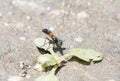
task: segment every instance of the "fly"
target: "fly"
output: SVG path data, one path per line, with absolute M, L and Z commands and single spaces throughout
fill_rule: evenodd
M 65 50 L 66 48 L 62 48 L 63 41 L 55 36 L 50 30 L 47 29 L 42 29 L 42 32 L 43 32 L 49 36 L 51 39 L 47 38 L 49 40 L 49 42 L 53 44 L 53 50 L 55 52 L 59 51 L 63 55 L 63 50 Z M 51 40 L 51 39 L 53 39 Z

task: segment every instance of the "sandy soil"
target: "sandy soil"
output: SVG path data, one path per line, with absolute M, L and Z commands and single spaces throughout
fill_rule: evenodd
M 37 37 L 45 37 L 47 36 L 40 31 L 44 28 L 50 28 L 55 34 L 57 36 L 66 42 L 64 42 L 64 47 L 71 48 L 76 48 L 78 47 L 88 49 L 93 49 L 101 52 L 104 54 L 104 58 L 102 62 L 94 64 L 86 65 L 78 63 L 79 62 L 72 61 L 68 63 L 58 72 L 57 76 L 59 77 L 60 81 L 120 81 L 120 0 L 0 0 L 0 81 L 7 81 L 10 76 L 18 75 L 20 72 L 19 62 L 23 61 L 27 64 L 32 64 L 36 61 L 35 60 L 34 58 L 38 56 L 40 54 L 34 44 L 34 39 Z M 27 81 L 34 81 L 35 78 L 40 74 L 42 74 L 35 71 L 31 70 L 29 72 L 30 76 L 31 74 L 30 79 L 24 80 Z

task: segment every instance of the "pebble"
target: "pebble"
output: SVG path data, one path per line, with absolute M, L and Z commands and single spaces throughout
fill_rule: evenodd
M 38 8 L 39 6 L 35 3 L 31 1 L 19 0 L 12 0 L 12 5 L 16 6 L 20 6 L 24 8 L 26 7 L 31 8 Z
M 80 19 L 84 19 L 89 17 L 89 16 L 85 11 L 81 11 L 83 12 L 79 12 L 77 15 L 77 18 Z
M 22 70 L 24 67 L 24 62 L 20 62 L 20 65 L 19 65 Z
M 8 23 L 4 23 L 4 26 L 8 27 L 10 25 Z
M 84 40 L 80 37 L 76 37 L 74 40 L 79 43 L 80 43 Z
M 116 81 L 113 79 L 109 80 L 107 81 Z
M 50 31 L 54 31 L 56 29 L 54 27 L 50 27 L 49 29 Z
M 18 38 L 23 41 L 26 40 L 26 37 L 22 36 Z
M 31 26 L 28 26 L 28 29 L 31 29 Z
M 50 7 L 47 7 L 47 10 L 50 10 Z
M 37 64 L 33 67 L 34 69 L 35 70 L 40 72 L 44 70 L 43 69 L 40 64 L 36 63 Z
M 12 76 L 10 77 L 9 77 L 8 81 L 24 81 L 24 78 L 22 77 L 16 76 Z
M 19 76 L 24 77 L 26 77 L 27 74 L 28 73 L 23 70 L 19 75 Z
M 13 0 L 12 3 L 14 5 L 17 3 Z
M 87 2 L 87 5 L 90 6 L 91 6 L 91 2 Z
M 91 28 L 92 31 L 96 31 L 96 29 L 95 28 Z
M 19 22 L 17 23 L 16 24 L 16 28 L 20 29 L 26 26 L 24 25 L 26 24 L 24 24 L 20 22 Z
M 27 21 L 28 20 L 31 20 L 31 16 L 26 16 Z
M 14 14 L 13 12 L 8 12 L 8 16 L 9 14 L 10 16 Z

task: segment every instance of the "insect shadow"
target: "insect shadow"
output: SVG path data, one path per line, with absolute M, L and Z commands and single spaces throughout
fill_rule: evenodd
M 41 48 L 37 47 L 38 51 L 42 54 L 51 54 L 49 51 Z
M 57 48 L 53 47 L 53 50 L 56 54 L 56 52 L 60 52 L 60 54 L 64 55 L 63 51 L 67 49 L 65 48 L 61 48 L 55 47 Z
M 63 55 L 64 55 L 63 51 L 67 49 L 63 47 L 59 48 L 61 47 L 54 47 L 52 48 L 55 53 L 58 52 Z M 51 54 L 49 50 L 46 50 L 42 48 L 37 47 L 38 51 L 42 54 Z M 52 44 L 54 43 L 49 43 Z M 48 46 L 48 48 L 49 48 L 49 47 Z
M 49 37 L 48 39 L 46 36 L 45 40 L 46 39 L 43 45 L 44 46 L 49 43 L 49 44 L 47 49 L 43 49 L 41 46 L 41 48 L 37 47 L 37 48 L 41 54 L 48 54 L 46 53 L 51 54 L 49 50 L 47 50 L 50 46 L 51 43 L 53 46 L 52 48 L 55 53 L 58 52 L 63 55 L 64 54 L 63 51 L 67 49 L 63 47 L 62 48 L 63 41 L 55 36 L 50 30 L 46 29 L 42 29 L 42 32 L 48 35 Z M 46 40 L 50 41 L 46 43 Z

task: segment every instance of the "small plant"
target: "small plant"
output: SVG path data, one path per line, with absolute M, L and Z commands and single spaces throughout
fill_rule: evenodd
M 73 58 L 71 57 L 76 57 L 86 62 L 90 62 L 89 63 L 92 61 L 96 62 L 97 61 L 101 61 L 103 59 L 103 55 L 100 53 L 90 49 L 83 49 L 79 48 L 69 49 L 67 53 L 68 54 L 65 54 L 60 57 L 56 57 L 57 53 L 56 54 L 53 50 L 53 44 L 50 44 L 48 40 L 41 38 L 36 38 L 35 40 L 35 44 L 38 48 L 41 53 L 47 53 L 42 55 L 40 55 L 37 59 L 37 61 L 41 66 L 44 71 L 45 69 L 46 68 L 50 66 L 52 66 L 52 67 L 51 71 L 50 71 L 44 75 L 41 76 L 36 79 L 35 81 L 59 81 L 55 74 L 56 71 L 58 67 L 62 66 L 62 62 L 64 61 L 69 62 L 67 61 Z

